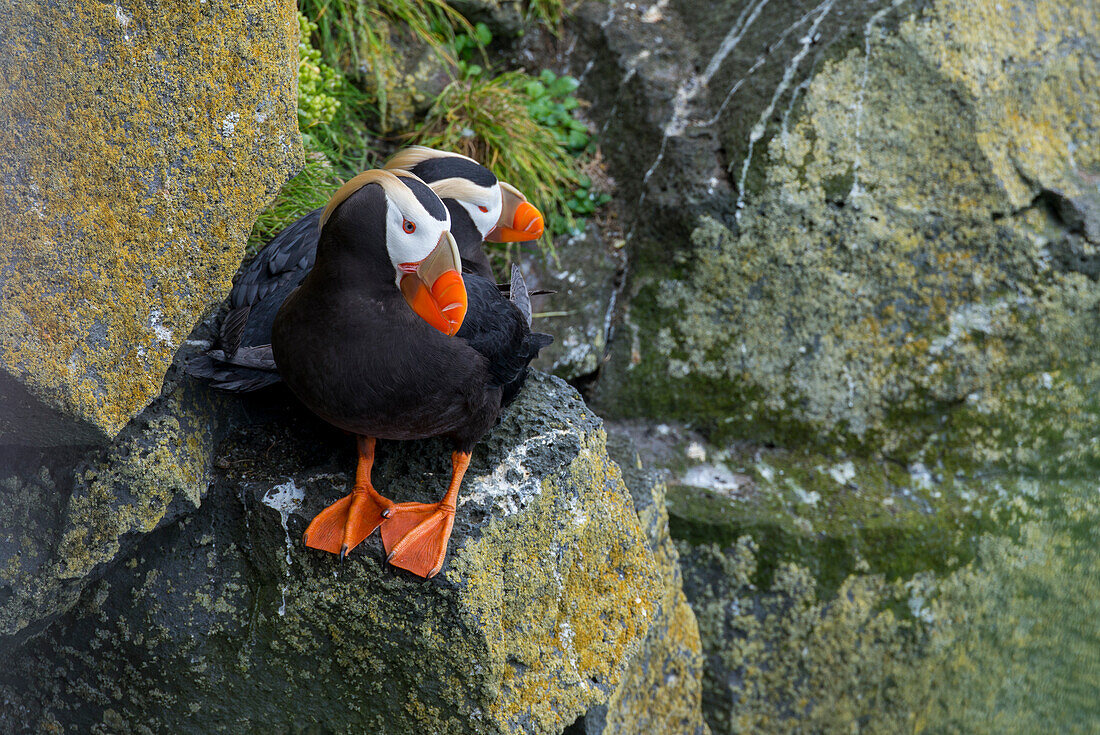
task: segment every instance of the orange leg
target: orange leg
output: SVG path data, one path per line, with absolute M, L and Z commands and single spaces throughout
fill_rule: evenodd
M 353 492 L 324 509 L 311 521 L 302 539 L 306 546 L 340 555 L 341 560 L 352 549 L 369 536 L 382 522 L 384 517 L 394 505 L 392 501 L 377 493 L 371 484 L 371 472 L 374 458 L 375 438 L 359 436 L 358 441 L 359 460 Z
M 394 505 L 382 525 L 383 544 L 389 553 L 388 561 L 395 566 L 405 569 L 425 578 L 433 577 L 441 570 L 446 554 L 449 538 L 453 525 L 458 491 L 470 461 L 470 453 L 452 452 L 453 471 L 449 487 L 442 501 L 434 504 L 412 503 L 402 503 Z

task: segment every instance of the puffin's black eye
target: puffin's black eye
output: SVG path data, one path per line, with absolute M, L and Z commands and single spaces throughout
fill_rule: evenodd
M 417 226 L 411 220 L 405 219 L 402 226 L 405 233 L 411 234 L 415 232 Z
M 484 206 L 479 205 L 478 208 L 482 213 L 484 213 L 488 212 L 488 208 Z

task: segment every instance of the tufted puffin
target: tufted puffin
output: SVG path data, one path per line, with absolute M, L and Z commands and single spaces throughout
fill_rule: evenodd
M 473 274 L 461 275 L 457 245 L 448 230 L 451 214 L 430 188 L 408 172 L 375 170 L 358 175 L 339 190 L 322 212 L 315 266 L 277 312 L 272 331 L 273 358 L 286 384 L 308 408 L 330 423 L 358 435 L 359 461 L 353 492 L 322 511 L 310 523 L 303 539 L 308 546 L 344 556 L 379 526 L 390 563 L 424 577 L 434 576 L 442 567 L 455 513 L 457 494 L 476 442 L 496 421 L 502 406 L 519 389 L 529 363 L 552 338 L 530 332 L 530 309 L 520 277 L 513 289 L 513 303 L 505 299 L 492 281 Z M 402 440 L 447 436 L 453 441 L 452 475 L 446 494 L 438 504 L 396 503 L 377 493 L 370 480 L 376 438 Z
M 284 300 L 302 281 L 314 265 L 322 208 L 318 208 L 283 229 L 263 248 L 238 277 L 229 295 L 230 309 L 221 325 L 217 347 L 193 359 L 186 367 L 191 374 L 208 379 L 215 388 L 237 392 L 254 391 L 280 381 L 270 350 L 272 323 Z M 394 155 L 386 164 L 387 169 L 411 171 L 433 188 L 451 214 L 451 231 L 457 243 L 462 261 L 462 272 L 494 278 L 481 242 L 515 242 L 537 240 L 543 233 L 543 217 L 517 189 L 499 180 L 487 169 L 466 156 L 415 145 Z
M 542 214 L 519 191 L 507 183 L 499 181 L 489 169 L 464 155 L 418 146 L 412 146 L 395 154 L 385 165 L 386 170 L 407 170 L 427 183 L 443 201 L 451 215 L 451 231 L 458 243 L 465 271 L 490 279 L 494 277 L 487 256 L 481 246 L 482 240 L 493 242 L 523 242 L 539 239 L 544 229 Z

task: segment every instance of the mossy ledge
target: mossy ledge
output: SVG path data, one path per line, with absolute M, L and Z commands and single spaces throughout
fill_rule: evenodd
M 500 425 L 478 446 L 461 495 L 448 561 L 439 577 L 425 581 L 386 565 L 378 537 L 369 539 L 345 560 L 304 548 L 299 540 L 309 517 L 346 491 L 355 454 L 348 438 L 294 411 L 270 426 L 246 427 L 226 441 L 212 488 L 196 514 L 150 534 L 127 563 L 114 566 L 69 615 L 26 646 L 17 669 L 0 676 L 0 722 L 55 723 L 59 731 L 168 731 L 182 733 L 300 731 L 311 725 L 333 732 L 557 733 L 616 694 L 671 590 L 647 540 L 618 467 L 607 455 L 602 425 L 571 388 L 559 380 L 535 373 Z M 445 442 L 381 443 L 374 475 L 376 487 L 397 500 L 437 500 L 449 466 Z M 662 620 L 685 626 L 683 614 Z

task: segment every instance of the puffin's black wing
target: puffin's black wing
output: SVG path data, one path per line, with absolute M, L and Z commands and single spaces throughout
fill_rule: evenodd
M 287 297 L 301 282 L 314 266 L 320 219 L 323 207 L 307 214 L 277 234 L 248 264 L 237 277 L 229 296 L 229 310 L 221 325 L 216 347 L 192 359 L 186 367 L 190 374 L 209 380 L 214 388 L 243 393 L 256 390 L 281 381 L 271 355 L 271 332 L 276 314 Z
M 231 356 L 239 347 L 270 344 L 271 327 L 275 316 L 287 296 L 297 287 L 312 268 L 315 261 L 320 219 L 323 208 L 317 208 L 278 233 L 256 256 L 238 277 L 229 296 L 230 310 L 221 327 L 219 346 Z
M 492 384 L 502 388 L 502 406 L 510 403 L 524 382 L 528 366 L 541 349 L 553 341 L 550 335 L 531 332 L 528 324 L 529 310 L 525 313 L 517 305 L 503 296 L 493 281 L 471 274 L 464 277 L 467 292 L 468 306 L 464 321 L 456 336 L 465 341 L 488 360 Z M 515 293 L 520 290 L 514 282 L 511 291 Z
M 214 349 L 190 359 L 185 367 L 189 374 L 210 381 L 211 385 L 219 389 L 234 392 L 251 392 L 281 381 L 273 359 L 270 344 L 254 347 L 241 347 L 231 357 L 220 350 Z

